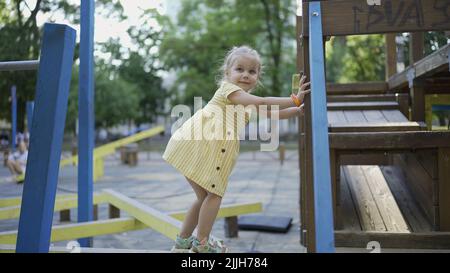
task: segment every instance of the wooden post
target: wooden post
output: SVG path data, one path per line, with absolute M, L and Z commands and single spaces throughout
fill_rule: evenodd
M 415 79 L 414 71 L 411 71 L 409 79 L 409 83 L 411 102 L 411 119 L 414 121 L 425 121 L 425 93 L 424 84 L 423 80 Z M 412 32 L 410 38 L 410 52 L 409 56 L 410 64 L 411 65 L 423 58 L 424 54 L 424 32 Z
M 390 34 L 385 34 L 385 58 L 386 58 L 385 62 L 386 80 L 387 80 L 392 76 L 397 73 L 397 51 L 395 37 L 396 39 L 396 34 L 394 33 L 388 33 Z
M 438 184 L 439 192 L 439 221 L 440 225 L 439 227 L 439 231 L 450 231 L 450 198 L 449 200 L 450 192 L 450 148 L 439 148 L 438 154 L 439 186 Z
M 60 222 L 67 222 L 65 221 L 70 222 L 71 220 L 71 214 L 70 209 L 66 209 L 68 210 L 61 210 L 60 213 Z
M 120 209 L 110 204 L 109 205 L 109 218 L 111 219 L 116 218 L 120 218 Z
M 409 86 L 410 90 L 411 106 L 411 120 L 414 121 L 421 121 L 425 122 L 425 95 L 424 80 L 418 79 L 414 79 L 410 82 Z
M 226 217 L 224 220 L 225 237 L 228 238 L 237 238 L 238 236 L 238 218 L 237 216 L 233 216 L 231 217 Z
M 283 141 L 281 144 L 280 142 L 279 149 L 279 156 L 280 164 L 283 165 L 285 158 L 285 145 Z
M 16 252 L 23 252 L 40 253 L 49 251 L 52 224 L 59 168 L 69 92 L 76 38 L 76 31 L 65 25 L 46 23 L 44 28 L 35 98 L 34 119 L 32 125 L 32 135 L 30 136 L 29 153 L 23 191 L 19 225 Z

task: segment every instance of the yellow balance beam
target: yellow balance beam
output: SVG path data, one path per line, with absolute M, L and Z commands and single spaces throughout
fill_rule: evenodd
M 171 239 L 175 240 L 176 236 L 181 228 L 182 223 L 174 218 L 168 215 L 136 201 L 122 194 L 116 192 L 112 190 L 103 190 L 108 196 L 108 201 L 114 206 L 126 212 L 149 227 Z
M 12 197 L 4 198 L 0 198 L 0 208 L 5 207 L 16 206 L 20 205 L 22 201 L 22 197 L 20 196 L 18 197 Z M 70 198 L 74 198 L 77 196 L 74 194 L 62 194 L 56 196 L 56 200 Z
M 135 218 L 129 217 L 123 217 L 123 218 L 103 220 L 80 223 L 61 225 L 56 226 L 52 228 L 51 239 L 52 242 L 74 240 L 80 238 L 85 238 L 119 233 L 149 228 L 150 227 Z M 221 207 L 218 214 L 218 218 L 225 217 L 235 216 L 246 213 L 255 213 L 263 211 L 261 203 L 247 203 L 245 204 L 237 204 L 225 205 Z M 0 232 L 0 244 L 15 244 L 17 239 L 17 231 L 9 231 L 5 232 Z M 184 212 L 177 212 L 169 213 L 170 217 L 180 219 L 184 219 L 187 212 L 183 211 Z
M 64 198 L 61 197 L 56 199 L 55 205 L 54 207 L 54 211 L 59 211 L 78 207 L 78 197 Z M 15 219 L 20 217 L 20 211 L 21 205 L 16 205 L 18 206 L 13 206 L 0 208 L 0 220 Z M 94 194 L 93 203 L 96 204 L 107 203 L 106 195 L 102 193 L 98 194 Z

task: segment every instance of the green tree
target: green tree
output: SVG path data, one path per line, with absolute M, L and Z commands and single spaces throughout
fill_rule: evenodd
M 275 0 L 248 1 L 238 0 L 198 0 L 188 1 L 184 0 L 175 22 L 171 22 L 167 17 L 160 17 L 159 21 L 163 28 L 164 36 L 160 48 L 160 54 L 165 70 L 176 71 L 176 78 L 171 91 L 173 104 L 182 103 L 192 105 L 194 95 L 209 101 L 217 87 L 216 82 L 219 69 L 222 64 L 225 53 L 233 46 L 246 44 L 259 51 L 262 56 L 265 73 L 263 77 L 263 87 L 256 91 L 259 95 L 288 95 L 290 88 L 291 75 L 295 72 L 294 15 L 293 1 Z

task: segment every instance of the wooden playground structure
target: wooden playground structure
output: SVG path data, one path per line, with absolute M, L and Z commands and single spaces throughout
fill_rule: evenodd
M 431 109 L 437 105 L 450 105 L 449 45 L 445 46 L 428 56 L 424 56 L 424 32 L 450 30 L 450 19 L 441 11 L 449 7 L 447 2 L 443 8 L 437 1 L 428 0 L 418 1 L 383 1 L 378 5 L 373 1 L 347 0 L 331 1 L 303 1 L 303 14 L 297 18 L 298 70 L 308 75 L 314 73 L 312 64 L 320 53 L 317 44 L 326 44 L 326 37 L 343 35 L 386 34 L 386 81 L 344 84 L 328 83 L 326 88 L 329 150 L 329 165 L 322 165 L 318 168 L 329 168 L 331 177 L 334 238 L 335 247 L 354 247 L 365 248 L 369 241 L 376 241 L 386 248 L 418 249 L 431 248 L 450 249 L 450 131 L 431 131 Z M 300 123 L 299 155 L 301 172 L 300 187 L 300 198 L 301 240 L 310 252 L 316 252 L 322 235 L 315 214 L 321 213 L 317 205 L 318 200 L 313 156 L 316 152 L 313 137 L 316 127 L 313 117 L 314 102 L 309 96 L 305 103 L 305 114 Z M 395 32 L 411 32 L 410 55 L 410 66 L 397 74 L 396 67 L 397 61 L 395 39 Z M 318 34 L 311 29 L 311 21 L 321 16 L 322 32 Z M 312 92 L 318 92 L 312 79 Z M 320 39 L 315 45 L 312 39 Z

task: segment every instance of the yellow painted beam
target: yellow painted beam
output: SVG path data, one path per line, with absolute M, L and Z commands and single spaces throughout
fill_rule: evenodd
M 62 241 L 75 240 L 79 238 L 93 237 L 130 231 L 139 230 L 153 227 L 145 224 L 137 219 L 129 217 L 123 217 L 123 218 L 104 220 L 63 225 L 59 225 L 52 228 L 51 242 Z M 234 204 L 222 206 L 218 214 L 218 218 L 228 217 L 248 213 L 254 213 L 262 211 L 262 207 L 261 203 L 245 203 L 243 204 Z M 15 231 L 0 232 L 0 244 L 15 244 L 17 237 L 17 230 Z M 169 213 L 169 216 L 178 219 L 184 219 L 186 211 L 178 212 Z M 105 195 L 106 199 L 108 199 L 109 195 Z
M 181 228 L 182 223 L 178 220 L 168 215 L 136 201 L 124 195 L 119 193 L 112 190 L 104 190 L 103 192 L 107 194 L 109 203 L 121 210 L 125 211 L 132 216 L 154 230 L 171 239 L 175 240 L 176 236 Z
M 59 211 L 78 207 L 78 198 L 74 195 L 72 195 L 76 197 L 68 198 L 57 198 L 55 204 L 54 211 Z M 13 206 L 0 208 L 0 220 L 11 219 L 16 219 L 20 217 L 20 205 L 16 205 L 18 206 Z M 96 204 L 107 203 L 107 196 L 102 193 L 95 193 L 94 196 L 93 203 Z
M 221 207 L 218 213 L 217 218 L 222 218 L 236 216 L 244 214 L 246 214 L 262 212 L 262 203 L 258 202 L 256 203 L 247 203 L 233 204 L 225 205 L 221 206 Z M 180 212 L 175 212 L 168 214 L 172 217 L 181 221 L 184 220 L 185 214 L 186 216 L 186 211 L 182 211 Z
M 119 218 L 117 219 L 112 219 L 70 224 L 54 226 L 52 229 L 51 240 L 53 242 L 59 241 L 74 240 L 80 238 L 92 237 L 123 232 L 148 228 L 146 225 L 133 218 Z M 0 244 L 16 244 L 17 236 L 17 230 L 14 231 L 0 232 Z
M 21 196 L 17 197 L 12 197 L 4 198 L 0 198 L 0 208 L 3 207 L 16 206 L 21 204 L 22 198 Z M 63 195 L 58 195 L 56 196 L 56 200 L 70 198 L 74 198 L 77 196 L 74 194 L 61 194 Z
M 67 247 L 61 246 L 54 246 L 49 248 L 49 253 L 170 253 L 170 251 L 153 250 L 141 249 L 127 249 L 105 248 L 96 248 L 84 247 L 74 248 L 68 245 Z M 15 253 L 16 245 L 0 245 L 0 253 Z

